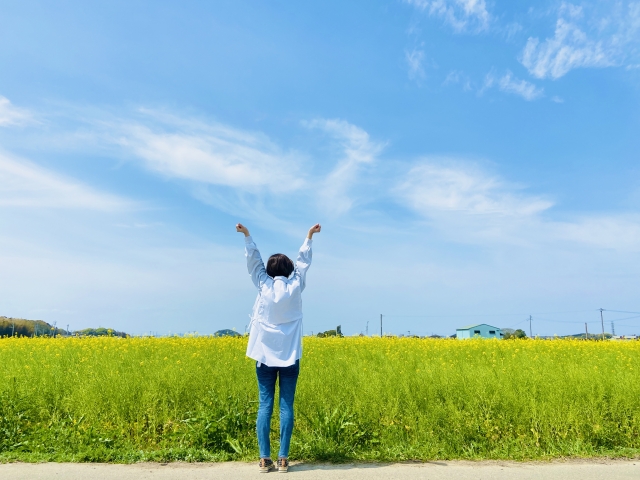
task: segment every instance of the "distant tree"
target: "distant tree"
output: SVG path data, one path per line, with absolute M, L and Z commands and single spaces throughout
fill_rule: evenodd
M 123 332 L 116 331 L 112 329 L 108 329 L 103 327 L 96 328 L 98 329 L 89 328 L 81 330 L 75 331 L 74 334 L 78 336 L 112 336 L 125 338 L 129 335 Z
M 329 330 L 327 331 L 318 333 L 317 336 L 321 338 L 330 337 L 343 337 L 343 335 L 340 330 Z
M 13 335 L 22 337 L 25 336 L 52 336 L 54 332 L 54 327 L 51 325 L 41 320 L 30 320 L 15 318 L 0 316 L 0 337 Z M 55 329 L 56 336 L 61 335 L 67 335 L 67 332 L 62 329 Z
M 507 339 L 518 339 L 527 338 L 526 332 L 525 331 L 521 329 L 517 329 L 517 330 L 509 332 L 509 331 L 505 332 L 504 337 L 502 337 L 506 340 Z
M 323 338 L 328 337 L 335 337 L 337 333 L 336 330 L 330 330 L 323 332 L 319 332 L 317 335 L 317 337 Z
M 222 329 L 224 330 L 219 330 L 213 334 L 216 337 L 221 337 L 225 336 L 236 337 L 241 337 L 242 335 L 235 331 L 230 329 Z
M 526 332 L 525 331 L 521 329 L 517 329 L 514 334 L 516 337 L 517 338 L 527 338 Z
M 5 336 L 21 336 L 35 337 L 48 336 L 67 336 L 71 333 L 60 328 L 57 328 L 50 324 L 41 320 L 29 320 L 0 316 L 0 337 Z M 84 336 L 116 336 L 126 338 L 128 334 L 110 329 L 101 327 L 96 329 L 90 328 L 74 332 L 75 335 Z

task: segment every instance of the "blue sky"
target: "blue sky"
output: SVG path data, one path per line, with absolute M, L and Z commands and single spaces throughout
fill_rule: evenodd
M 250 229 L 265 258 L 276 251 L 294 256 L 309 226 L 320 221 L 324 227 L 314 244 L 314 259 L 305 296 L 305 333 L 342 326 L 346 334 L 379 331 L 379 313 L 385 314 L 385 333 L 452 334 L 457 326 L 485 322 L 502 327 L 519 326 L 532 314 L 534 334 L 569 333 L 600 330 L 599 308 L 605 308 L 606 328 L 615 319 L 617 333 L 640 333 L 640 313 L 639 291 L 640 273 L 640 1 L 518 2 L 479 0 L 426 0 L 343 2 L 150 1 L 3 2 L 0 33 L 0 315 L 42 319 L 75 329 L 103 325 L 133 333 L 213 332 L 221 328 L 245 329 L 255 293 L 245 270 L 242 238 L 233 227 L 240 220 Z

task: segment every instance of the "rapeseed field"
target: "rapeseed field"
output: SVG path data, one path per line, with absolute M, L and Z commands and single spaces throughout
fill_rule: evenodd
M 624 343 L 562 340 L 470 341 L 354 337 L 350 338 L 305 338 L 296 405 L 296 421 L 291 450 L 292 459 L 335 461 L 357 460 L 508 459 L 532 459 L 568 456 L 636 456 L 640 451 L 640 342 Z M 184 460 L 189 461 L 255 459 L 258 454 L 255 432 L 257 389 L 254 363 L 245 357 L 246 338 L 6 338 L 0 340 L 0 461 L 99 461 Z M 277 449 L 277 413 L 274 417 L 272 449 Z

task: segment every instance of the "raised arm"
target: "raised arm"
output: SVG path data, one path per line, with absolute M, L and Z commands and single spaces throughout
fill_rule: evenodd
M 257 247 L 249 233 L 248 229 L 240 223 L 236 225 L 236 231 L 245 234 L 245 255 L 247 259 L 247 268 L 250 275 L 255 286 L 256 286 L 259 290 L 268 277 L 266 270 L 259 251 Z
M 307 237 L 300 248 L 296 263 L 295 275 L 299 277 L 300 280 L 301 290 L 304 290 L 306 286 L 306 273 L 312 261 L 312 238 L 314 233 L 318 233 L 322 230 L 320 224 L 315 224 L 309 231 Z

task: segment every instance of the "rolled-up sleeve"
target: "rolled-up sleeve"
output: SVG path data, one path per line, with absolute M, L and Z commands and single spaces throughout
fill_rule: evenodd
M 264 264 L 259 251 L 251 236 L 247 236 L 245 239 L 245 254 L 247 261 L 247 268 L 249 273 L 256 288 L 260 289 L 268 277 Z
M 306 283 L 306 275 L 307 271 L 311 264 L 312 260 L 312 240 L 307 238 L 306 238 L 301 247 L 296 261 L 296 266 L 295 275 L 299 277 L 301 289 L 301 291 L 305 289 Z

